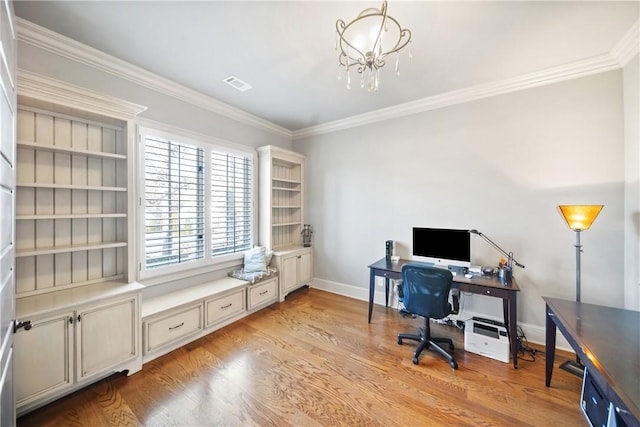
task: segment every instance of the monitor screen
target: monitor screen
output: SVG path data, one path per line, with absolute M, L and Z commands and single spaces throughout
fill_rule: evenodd
M 413 227 L 413 255 L 422 259 L 427 262 L 431 262 L 438 266 L 456 266 L 469 267 L 471 263 L 470 235 L 468 230 L 454 229 L 426 228 L 421 228 Z

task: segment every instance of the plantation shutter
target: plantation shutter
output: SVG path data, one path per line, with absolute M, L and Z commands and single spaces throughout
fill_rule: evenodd
M 252 158 L 213 151 L 211 155 L 211 247 L 213 256 L 241 252 L 251 248 L 252 236 Z
M 146 269 L 150 269 L 186 263 L 204 258 L 204 155 L 203 149 L 185 144 L 145 137 L 145 236 L 144 240 Z

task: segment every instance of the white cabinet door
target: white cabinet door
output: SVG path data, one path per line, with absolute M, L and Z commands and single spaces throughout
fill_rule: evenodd
M 297 273 L 298 273 L 297 281 L 299 285 L 303 285 L 309 283 L 312 278 L 312 255 L 309 251 L 309 253 L 305 253 L 299 256 L 298 257 Z
M 78 311 L 77 333 L 78 341 L 76 350 L 77 354 L 78 381 L 90 376 L 101 372 L 136 357 L 138 353 L 137 344 L 137 323 L 138 301 L 137 296 L 132 296 L 126 299 L 99 305 Z
M 297 284 L 297 256 L 291 256 L 282 259 L 282 270 L 281 274 L 282 282 L 282 288 L 285 292 L 295 288 Z
M 311 282 L 313 275 L 313 265 L 312 250 L 310 247 L 304 248 L 301 247 L 296 249 L 288 251 L 274 252 L 274 264 L 279 271 L 280 287 L 280 302 L 284 301 L 285 296 L 292 291 L 305 285 Z
M 15 353 L 14 366 L 16 405 L 23 406 L 34 400 L 55 394 L 58 390 L 63 389 L 73 383 L 72 359 L 73 349 L 73 332 L 74 312 L 68 312 L 32 321 L 30 331 L 20 327 L 14 336 L 14 345 Z

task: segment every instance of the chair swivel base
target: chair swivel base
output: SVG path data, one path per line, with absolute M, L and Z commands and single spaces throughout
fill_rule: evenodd
M 419 364 L 419 355 L 426 349 L 433 349 L 447 359 L 448 362 L 452 369 L 457 370 L 458 366 L 452 355 L 445 351 L 438 343 L 445 343 L 449 345 L 450 351 L 454 351 L 454 346 L 452 340 L 447 338 L 436 338 L 434 337 L 426 338 L 424 334 L 424 329 L 419 329 L 419 335 L 409 334 L 403 334 L 405 333 L 398 334 L 397 341 L 398 344 L 402 344 L 404 338 L 420 342 L 414 353 L 412 362 L 417 365 Z

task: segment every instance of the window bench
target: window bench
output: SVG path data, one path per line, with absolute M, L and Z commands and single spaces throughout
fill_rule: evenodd
M 159 295 L 142 299 L 143 356 L 143 364 L 234 322 L 278 300 L 278 280 L 276 275 L 253 283 L 231 277 L 226 277 L 201 284 L 175 290 Z

